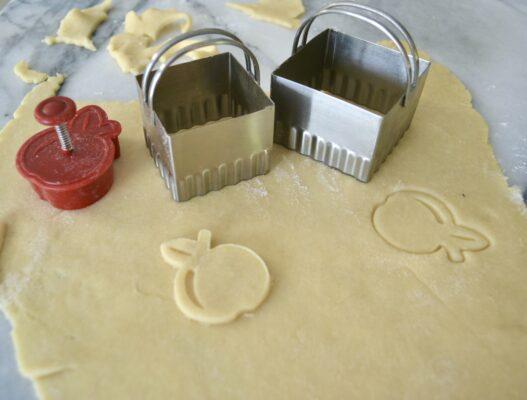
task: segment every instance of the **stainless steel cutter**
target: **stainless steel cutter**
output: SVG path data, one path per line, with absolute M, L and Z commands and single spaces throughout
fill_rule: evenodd
M 291 57 L 274 71 L 271 82 L 271 97 L 276 106 L 275 142 L 313 158 L 365 182 L 369 181 L 374 173 L 410 125 L 430 67 L 430 62 L 420 59 L 414 41 L 406 29 L 394 18 L 379 10 L 350 2 L 336 2 L 326 6 L 304 21 L 296 33 Z M 330 14 L 341 14 L 361 20 L 377 28 L 392 40 L 398 50 L 392 50 L 376 44 L 329 29 L 307 42 L 310 27 L 317 17 Z M 408 44 L 409 52 L 405 48 L 403 41 Z M 303 43 L 299 46 L 300 36 Z
M 146 143 L 175 201 L 185 201 L 197 196 L 268 172 L 270 167 L 270 153 L 273 142 L 274 116 L 274 104 L 259 86 L 260 74 L 256 57 L 236 36 L 224 30 L 211 28 L 198 30 L 180 35 L 171 40 L 155 54 L 143 74 L 136 77 L 139 95 L 143 111 L 143 124 Z M 241 66 L 232 54 L 226 53 L 182 64 L 172 65 L 179 58 L 191 51 L 212 45 L 227 45 L 242 49 L 245 55 L 246 69 Z M 176 45 L 189 38 L 205 35 L 210 36 L 202 41 L 190 44 L 177 51 L 154 72 L 155 67 L 163 55 Z

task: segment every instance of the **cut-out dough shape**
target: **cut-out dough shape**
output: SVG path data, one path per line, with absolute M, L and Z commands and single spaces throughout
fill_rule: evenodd
M 37 71 L 30 69 L 28 63 L 22 60 L 16 64 L 13 71 L 23 82 L 28 83 L 37 84 L 42 82 L 49 78 L 46 73 Z
M 112 0 L 104 0 L 103 2 L 95 6 L 84 9 L 73 8 L 67 14 L 61 22 L 56 36 L 49 36 L 44 39 L 44 42 L 49 45 L 60 43 L 70 44 L 85 48 L 92 51 L 97 50 L 90 38 L 100 24 L 107 19 L 109 11 L 112 5 Z
M 385 201 L 374 209 L 372 221 L 376 232 L 391 245 L 406 252 L 417 254 L 431 254 L 443 248 L 446 252 L 449 260 L 453 262 L 461 262 L 465 260 L 464 252 L 469 251 L 476 252 L 486 249 L 489 245 L 489 241 L 483 234 L 472 228 L 459 225 L 455 222 L 454 215 L 445 203 L 431 195 L 420 191 L 404 190 L 390 194 Z
M 164 10 L 154 9 L 148 9 L 138 16 L 135 12 L 129 12 L 126 17 L 125 22 L 125 32 L 112 37 L 107 48 L 110 54 L 117 62 L 123 72 L 128 73 L 141 74 L 150 61 L 151 57 L 164 45 L 164 43 L 155 46 L 154 42 L 171 27 L 178 21 L 182 22 L 179 26 L 179 30 L 183 33 L 188 31 L 191 26 L 191 20 L 188 14 L 178 12 L 173 9 Z M 216 46 L 209 46 L 188 53 L 187 56 L 192 59 L 198 59 L 214 55 L 218 53 Z M 186 40 L 174 47 L 160 59 L 163 63 L 172 55 L 182 48 L 197 42 L 194 40 Z
M 163 9 L 165 10 L 153 8 L 145 10 L 141 15 L 139 15 L 133 11 L 127 12 L 125 19 L 125 33 L 132 34 L 138 36 L 144 35 L 153 40 L 159 39 L 166 30 L 178 23 L 179 23 L 179 28 L 182 33 L 187 32 L 191 26 L 191 19 L 189 15 L 178 11 L 174 9 Z
M 152 40 L 146 35 L 138 36 L 127 33 L 122 33 L 112 37 L 108 46 L 108 50 L 111 55 L 117 62 L 123 72 L 127 73 L 138 74 L 142 73 L 150 61 L 152 57 L 159 49 L 163 44 L 156 46 L 151 46 Z M 216 46 L 209 46 L 188 53 L 187 56 L 192 59 L 198 59 L 214 55 L 218 53 Z M 160 61 L 165 62 L 177 51 L 184 47 L 197 42 L 193 40 L 187 40 L 175 46 L 162 57 Z
M 228 7 L 239 10 L 247 14 L 252 18 L 272 23 L 292 29 L 298 27 L 300 23 L 298 17 L 305 13 L 305 9 L 301 0 L 259 0 L 258 2 L 249 4 L 241 3 L 227 3 Z
M 261 304 L 268 294 L 270 283 L 270 276 L 265 262 L 253 251 L 246 247 L 234 244 L 224 244 L 211 248 L 211 232 L 207 230 L 200 230 L 197 240 L 181 238 L 166 242 L 161 245 L 161 253 L 164 260 L 177 270 L 174 285 L 174 299 L 181 312 L 190 319 L 207 324 L 218 324 L 230 322 L 241 314 L 255 309 Z

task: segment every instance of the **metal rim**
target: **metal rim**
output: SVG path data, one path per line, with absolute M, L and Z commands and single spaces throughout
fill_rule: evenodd
M 375 27 L 385 34 L 396 46 L 402 56 L 405 65 L 406 81 L 406 89 L 402 105 L 405 106 L 406 100 L 417 83 L 419 66 L 418 61 L 418 54 L 413 40 L 407 31 L 397 20 L 381 11 L 368 7 L 346 2 L 340 3 L 333 3 L 325 7 L 304 21 L 298 29 L 294 39 L 292 51 L 293 56 L 299 50 L 298 45 L 301 35 L 303 34 L 303 47 L 307 42 L 307 37 L 311 26 L 315 19 L 322 15 L 333 14 L 344 15 L 356 18 L 365 22 Z M 410 56 L 398 36 L 390 29 L 380 22 L 368 16 L 339 8 L 342 7 L 354 7 L 364 11 L 368 11 L 384 18 L 394 26 L 405 39 L 409 38 L 408 42 L 410 47 L 411 56 L 412 60 L 410 60 Z
M 246 57 L 251 61 L 254 68 L 254 72 L 252 72 L 250 66 L 246 67 L 250 74 L 251 73 L 259 85 L 260 83 L 260 72 L 258 63 L 255 56 L 242 42 L 229 39 L 214 38 L 208 40 L 192 44 L 185 47 L 177 52 L 165 63 L 156 71 L 153 77 L 150 81 L 147 105 L 153 109 L 153 102 L 157 86 L 162 76 L 166 70 L 168 68 L 177 60 L 189 52 L 205 47 L 213 45 L 230 45 L 242 49 Z
M 420 69 L 418 49 L 411 35 L 401 22 L 394 17 L 381 10 L 371 7 L 351 2 L 340 2 L 330 3 L 322 9 L 330 9 L 351 7 L 356 9 L 363 10 L 380 17 L 391 24 L 402 36 L 409 46 L 411 55 L 411 60 L 413 67 L 412 82 L 412 86 L 415 87 L 418 79 Z M 302 46 L 305 46 L 311 25 L 312 25 L 313 21 L 309 22 L 304 29 L 302 40 Z
M 224 30 L 216 28 L 206 28 L 178 35 L 169 40 L 162 48 L 153 55 L 143 74 L 141 85 L 144 100 L 146 102 L 148 95 L 152 72 L 162 56 L 174 46 L 183 41 L 195 37 L 205 35 L 222 35 L 240 43 L 243 43 L 236 35 Z M 254 75 L 251 63 L 251 58 L 246 52 L 245 55 L 246 67 L 248 71 Z

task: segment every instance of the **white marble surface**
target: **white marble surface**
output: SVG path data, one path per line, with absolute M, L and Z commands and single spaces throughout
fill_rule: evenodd
M 524 0 L 361 0 L 362 4 L 368 4 L 384 9 L 401 19 L 413 35 L 419 47 L 429 52 L 434 59 L 449 66 L 462 80 L 472 92 L 474 105 L 489 123 L 491 141 L 498 159 L 511 183 L 520 186 L 525 193 L 527 185 L 527 55 L 527 4 Z M 114 0 L 115 6 L 111 11 L 108 20 L 95 32 L 94 41 L 99 50 L 95 53 L 69 45 L 46 46 L 41 43 L 42 38 L 55 32 L 62 17 L 74 6 L 84 7 L 96 4 L 97 0 L 11 0 L 0 13 L 0 116 L 0 126 L 8 120 L 25 94 L 32 88 L 12 75 L 12 68 L 21 59 L 29 60 L 31 67 L 51 73 L 62 72 L 68 77 L 60 93 L 78 99 L 128 100 L 136 97 L 132 77 L 123 74 L 105 49 L 110 36 L 121 31 L 125 13 L 130 10 L 140 11 L 148 7 L 168 8 L 173 7 L 192 14 L 195 27 L 222 27 L 238 35 L 248 43 L 260 61 L 264 87 L 269 87 L 269 73 L 288 56 L 294 32 L 268 23 L 251 20 L 245 15 L 224 6 L 225 0 Z M 35 398 L 30 383 L 18 374 L 9 335 L 9 323 L 0 315 L 0 398 L 14 400 Z M 376 32 L 340 18 L 327 18 L 317 23 L 317 27 L 334 26 L 349 33 L 362 34 L 372 40 L 382 39 Z M 305 0 L 306 6 L 311 12 L 327 1 Z

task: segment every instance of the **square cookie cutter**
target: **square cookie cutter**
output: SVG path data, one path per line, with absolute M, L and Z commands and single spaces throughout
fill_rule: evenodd
M 183 201 L 267 173 L 270 167 L 270 154 L 273 143 L 274 119 L 274 104 L 259 85 L 260 79 L 259 65 L 255 56 L 235 35 L 221 29 L 209 28 L 186 33 L 173 38 L 154 55 L 143 74 L 135 76 L 142 109 L 143 126 L 146 144 L 174 200 Z M 211 45 L 223 45 L 234 46 L 244 51 L 246 68 L 242 67 L 231 53 L 223 53 L 210 57 L 176 65 L 171 65 L 188 52 Z M 187 39 L 204 35 L 214 35 L 201 41 L 192 43 L 177 51 L 155 71 L 154 70 L 161 57 L 174 46 Z
M 275 142 L 324 163 L 367 183 L 410 125 L 430 68 L 430 62 L 420 58 L 413 39 L 400 22 L 380 10 L 350 2 L 336 2 L 326 6 L 304 21 L 296 32 L 291 56 L 273 72 L 271 82 L 271 97 L 276 106 Z M 339 14 L 358 19 L 376 27 L 395 43 L 397 51 L 330 29 L 325 30 L 307 43 L 309 30 L 316 18 L 327 14 Z M 404 46 L 402 40 L 407 41 L 409 53 Z M 303 43 L 299 46 L 300 36 Z

